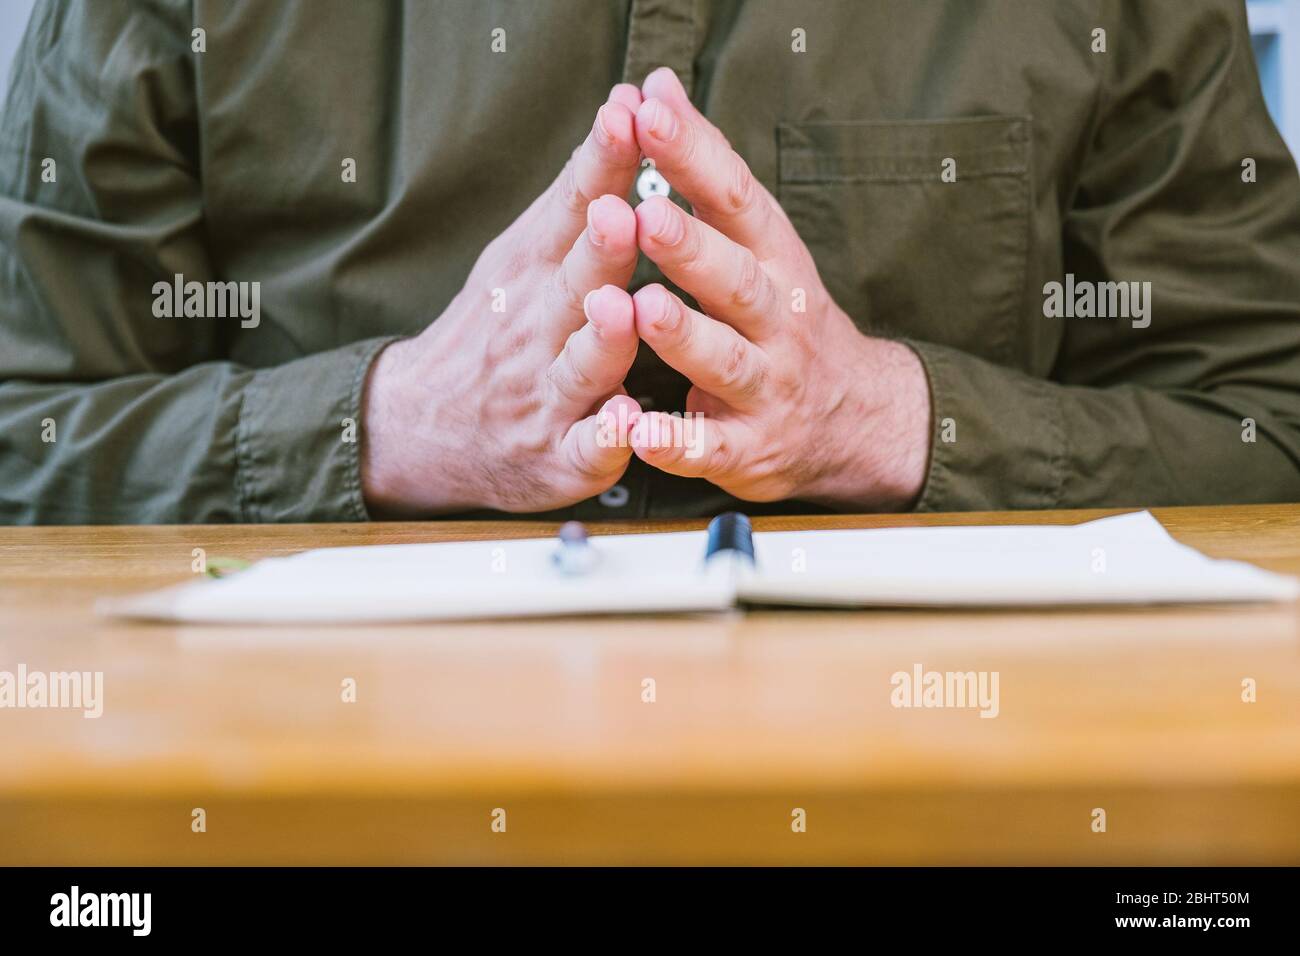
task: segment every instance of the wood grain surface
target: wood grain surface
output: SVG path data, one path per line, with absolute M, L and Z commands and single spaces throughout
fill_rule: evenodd
M 130 624 L 95 618 L 93 600 L 192 578 L 192 552 L 252 559 L 315 547 L 551 535 L 554 523 L 440 522 L 348 525 L 0 528 L 0 670 L 103 672 L 104 715 L 88 720 L 77 710 L 0 708 L 0 864 L 485 863 L 1300 863 L 1300 607 L 1293 605 L 1066 611 L 789 611 L 364 627 L 213 627 Z M 1208 553 L 1300 576 L 1300 505 L 1155 509 L 1174 536 Z M 894 708 L 890 675 L 920 664 L 925 670 L 998 672 L 999 715 L 987 720 L 974 709 Z M 1113 511 L 771 518 L 754 521 L 760 530 L 1018 522 L 1073 523 Z M 703 521 L 596 524 L 593 532 L 687 530 Z M 194 809 L 205 810 L 207 832 L 192 832 Z M 806 833 L 791 829 L 794 811 L 804 810 Z M 1255 681 L 1256 701 L 1242 701 L 1245 679 Z M 495 810 L 505 810 L 506 832 L 493 832 Z M 343 701 L 344 681 L 355 680 L 356 702 Z M 1106 832 L 1094 832 L 1095 810 L 1105 810 Z M 643 701 L 644 680 L 654 680 L 655 701 Z

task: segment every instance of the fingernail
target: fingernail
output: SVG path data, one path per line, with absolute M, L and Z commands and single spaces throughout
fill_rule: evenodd
M 652 71 L 646 78 L 643 84 L 648 83 L 653 76 L 668 76 L 668 82 L 684 92 L 684 88 L 680 79 L 673 68 L 666 66 L 661 66 Z
M 604 115 L 607 106 L 603 105 L 598 110 L 595 120 L 595 129 L 597 140 L 601 145 L 606 146 L 612 143 L 613 139 L 605 122 Z
M 679 317 L 678 310 L 673 302 L 665 295 L 661 295 L 662 300 L 660 316 L 654 322 L 654 327 L 661 331 L 668 332 L 673 330 L 678 325 Z
M 666 201 L 655 204 L 662 207 L 658 214 L 662 219 L 653 232 L 654 239 L 662 245 L 675 245 L 682 239 L 684 232 L 675 207 L 670 203 Z
M 588 238 L 592 245 L 599 247 L 604 246 L 606 239 L 605 235 L 595 226 L 592 211 L 593 202 L 588 208 L 587 213 L 587 226 Z
M 665 142 L 669 141 L 675 136 L 677 128 L 677 121 L 672 111 L 661 101 L 656 100 L 653 105 L 649 130 L 654 137 Z
M 584 298 L 582 308 L 583 308 L 584 316 L 591 322 L 591 315 L 589 309 L 589 303 L 598 290 L 590 290 Z

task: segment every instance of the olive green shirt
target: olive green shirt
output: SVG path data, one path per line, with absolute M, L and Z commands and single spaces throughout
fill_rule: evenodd
M 461 288 L 478 253 L 546 187 L 587 132 L 611 85 L 668 65 L 790 215 L 835 300 L 867 333 L 905 340 L 922 358 L 933 400 L 932 445 L 920 511 L 1300 500 L 1300 187 L 1294 163 L 1264 109 L 1242 3 L 1225 0 L 944 0 L 393 2 L 349 0 L 45 0 L 37 5 L 15 64 L 0 127 L 0 521 L 53 523 L 365 520 L 359 477 L 360 405 L 366 371 L 380 347 L 433 321 Z M 735 502 L 707 482 L 669 477 L 635 461 L 614 491 L 567 511 L 585 518 L 710 514 Z M 260 283 L 260 318 L 159 316 L 154 286 L 184 280 Z M 1062 315 L 1043 290 L 1069 283 L 1151 283 L 1148 319 Z M 627 381 L 628 393 L 661 410 L 681 409 L 687 384 L 644 347 Z M 643 259 L 633 287 L 662 277 Z M 1114 285 L 1099 294 L 1122 306 Z

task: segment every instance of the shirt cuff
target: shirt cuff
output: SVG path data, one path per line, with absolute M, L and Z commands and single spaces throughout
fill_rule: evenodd
M 1061 386 L 947 347 L 925 342 L 904 340 L 920 357 L 928 378 L 933 422 L 928 474 L 915 510 L 923 512 L 1040 509 L 1060 507 L 1063 496 L 1068 451 L 1060 401 Z
M 367 371 L 378 353 L 397 337 L 371 339 L 253 372 L 243 390 L 236 433 L 237 493 L 244 522 L 313 522 L 369 519 L 360 481 L 361 401 Z

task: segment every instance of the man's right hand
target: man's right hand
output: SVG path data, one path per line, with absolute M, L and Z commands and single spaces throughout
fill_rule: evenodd
M 633 122 L 642 97 L 635 85 L 619 84 L 599 111 L 591 132 L 552 185 L 509 227 L 483 250 L 463 288 L 440 317 L 415 338 L 395 342 L 382 351 L 369 371 L 363 403 L 362 482 L 366 505 L 375 516 L 421 515 L 485 507 L 517 513 L 563 507 L 605 491 L 623 474 L 631 454 L 626 433 L 641 411 L 621 386 L 639 347 L 631 298 L 625 290 L 637 261 L 636 217 L 625 201 L 641 159 Z

